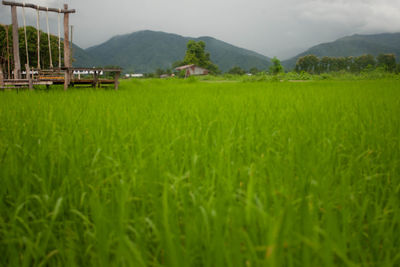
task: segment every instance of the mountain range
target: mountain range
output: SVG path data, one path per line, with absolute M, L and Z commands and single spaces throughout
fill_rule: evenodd
M 331 57 L 337 57 L 360 56 L 364 54 L 370 54 L 376 56 L 387 53 L 395 54 L 398 61 L 400 58 L 400 33 L 381 33 L 383 34 L 363 35 L 357 34 L 341 38 L 333 42 L 323 43 L 312 47 L 296 56 L 282 62 L 282 65 L 288 70 L 293 69 L 295 66 L 298 58 L 303 56 L 312 54 L 318 57 L 322 57 L 326 56 Z
M 159 68 L 165 69 L 170 68 L 173 62 L 184 59 L 186 49 L 186 45 L 189 40 L 202 41 L 206 42 L 206 51 L 210 53 L 212 61 L 219 66 L 220 70 L 225 72 L 235 66 L 239 66 L 243 69 L 248 70 L 254 67 L 261 70 L 267 70 L 271 64 L 270 58 L 255 52 L 235 46 L 212 37 L 201 37 L 197 38 L 185 37 L 175 34 L 146 30 L 124 35 L 118 35 L 103 43 L 86 49 L 82 49 L 74 45 L 74 66 L 86 67 L 103 66 L 109 65 L 122 67 L 125 72 L 147 73 L 152 72 Z M 316 45 L 294 57 L 283 61 L 282 64 L 287 71 L 293 69 L 298 58 L 305 55 L 313 54 L 319 57 L 327 56 L 334 57 L 359 56 L 363 54 L 371 54 L 376 56 L 382 53 L 391 53 L 395 54 L 397 59 L 400 59 L 400 33 L 382 33 L 384 34 L 364 35 L 355 35 L 344 37 L 332 42 Z
M 106 42 L 89 48 L 84 50 L 78 48 L 75 53 L 75 66 L 81 66 L 85 67 L 110 65 L 119 66 L 128 72 L 152 72 L 159 68 L 166 69 L 171 67 L 172 63 L 183 59 L 185 55 L 188 40 L 203 41 L 206 43 L 206 51 L 210 53 L 210 57 L 212 62 L 218 65 L 221 71 L 225 72 L 234 66 L 239 66 L 244 69 L 249 69 L 253 67 L 260 69 L 267 69 L 270 65 L 270 59 L 267 57 L 252 51 L 234 46 L 211 37 L 203 37 L 197 38 L 185 37 L 175 34 L 151 31 L 138 31 L 131 34 L 115 36 Z

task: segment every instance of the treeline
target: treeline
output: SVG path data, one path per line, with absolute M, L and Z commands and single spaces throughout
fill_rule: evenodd
M 345 71 L 355 73 L 359 73 L 363 71 L 367 71 L 372 70 L 379 68 L 385 71 L 390 72 L 400 72 L 400 65 L 396 64 L 396 56 L 393 54 L 381 54 L 375 58 L 373 55 L 367 54 L 357 57 L 327 57 L 327 56 L 320 58 L 314 55 L 308 55 L 298 58 L 295 69 L 295 71 L 300 72 L 304 71 L 312 74 L 316 74 L 334 72 Z
M 8 71 L 8 60 L 9 58 L 11 72 L 14 67 L 13 64 L 13 49 L 12 26 L 0 25 L 0 63 L 4 72 Z M 37 49 L 37 29 L 31 26 L 27 26 L 26 29 L 27 33 L 28 49 L 30 67 L 36 68 L 38 64 Z M 50 64 L 50 59 L 48 39 L 47 33 L 40 31 L 40 58 L 41 68 L 49 68 Z M 21 67 L 23 70 L 27 61 L 25 43 L 25 36 L 23 28 L 19 28 L 19 48 Z M 57 67 L 59 63 L 58 36 L 50 35 L 50 43 L 53 67 Z M 61 62 L 63 66 L 63 42 L 61 39 Z M 8 30 L 8 43 L 7 40 L 7 34 L 6 30 Z M 8 44 L 8 53 L 7 50 L 7 42 Z

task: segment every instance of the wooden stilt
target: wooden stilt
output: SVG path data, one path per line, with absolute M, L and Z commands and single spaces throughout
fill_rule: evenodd
M 64 75 L 64 90 L 67 90 L 69 85 L 69 69 L 66 69 Z
M 28 80 L 28 86 L 29 90 L 33 90 L 33 84 L 32 77 L 30 72 L 30 68 L 28 64 L 25 65 L 26 71 L 26 77 Z
M 0 64 L 0 86 L 1 88 L 4 87 L 4 77 L 2 67 Z
M 94 71 L 93 87 L 94 88 L 96 88 L 98 84 L 98 75 L 97 71 Z
M 13 38 L 13 46 L 14 66 L 14 79 L 20 79 L 21 77 L 21 67 L 19 49 L 19 39 L 18 26 L 17 11 L 17 7 L 15 6 L 11 6 L 12 23 L 12 27 L 13 31 L 12 30 Z
M 116 72 L 115 75 L 114 89 L 117 90 L 118 90 L 119 84 L 119 82 L 120 72 Z

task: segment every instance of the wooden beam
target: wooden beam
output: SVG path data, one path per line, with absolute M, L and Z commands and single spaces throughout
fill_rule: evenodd
M 13 38 L 13 46 L 14 66 L 14 78 L 16 79 L 20 79 L 21 77 L 21 67 L 19 49 L 19 39 L 18 26 L 17 11 L 16 6 L 11 6 L 12 24 L 13 32 L 12 30 Z
M 7 1 L 2 1 L 3 6 L 4 5 L 7 5 L 13 7 L 21 7 L 32 8 L 36 10 L 53 12 L 60 13 L 67 13 L 67 14 L 71 13 L 75 13 L 77 11 L 74 9 L 68 10 L 68 8 L 60 9 L 54 8 L 50 8 L 39 6 L 33 4 L 27 3 L 22 3 Z
M 4 84 L 4 86 L 27 86 L 29 85 L 29 81 L 27 80 L 22 80 L 18 81 L 10 80 L 11 81 L 6 81 Z M 35 85 L 52 85 L 53 83 L 54 82 L 48 81 L 33 81 L 32 79 L 32 84 Z

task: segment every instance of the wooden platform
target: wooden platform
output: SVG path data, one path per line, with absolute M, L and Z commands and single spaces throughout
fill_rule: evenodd
M 32 69 L 33 78 L 29 79 L 2 79 L 0 83 L 0 89 L 27 88 L 33 89 L 33 86 L 38 85 L 44 85 L 48 86 L 55 85 L 64 85 L 64 89 L 67 89 L 71 84 L 72 86 L 79 85 L 90 85 L 93 87 L 100 87 L 103 85 L 114 85 L 114 89 L 117 90 L 118 88 L 121 69 L 95 68 L 61 68 L 63 69 L 39 70 Z M 115 76 L 115 79 L 100 78 L 100 73 L 113 72 Z M 78 71 L 83 72 L 87 72 L 86 76 L 93 76 L 91 77 L 87 77 L 80 79 L 75 77 L 78 75 L 73 75 L 73 73 Z
M 117 90 L 119 85 L 119 78 L 123 69 L 113 68 L 84 68 L 74 67 L 72 68 L 62 68 L 65 74 L 64 85 L 65 89 L 68 85 L 90 84 L 94 87 L 101 87 L 102 84 L 114 84 L 114 89 Z M 94 75 L 90 78 L 77 79 L 73 74 L 75 72 L 88 72 L 88 75 Z M 114 79 L 99 78 L 101 73 L 114 73 Z

